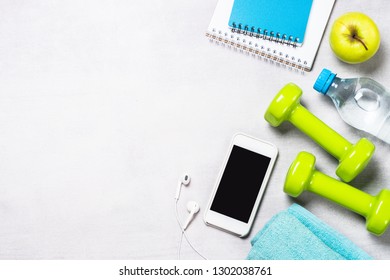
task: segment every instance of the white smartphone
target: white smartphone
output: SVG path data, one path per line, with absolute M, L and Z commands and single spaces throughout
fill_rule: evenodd
M 272 170 L 278 153 L 277 149 L 273 144 L 242 134 L 236 134 L 233 139 L 219 175 L 214 189 L 204 215 L 205 224 L 215 227 L 242 237 L 246 236 L 249 232 L 251 227 Z

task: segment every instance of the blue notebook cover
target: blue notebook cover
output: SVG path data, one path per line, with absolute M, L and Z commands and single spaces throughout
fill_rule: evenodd
M 283 40 L 294 42 L 298 44 L 302 44 L 304 40 L 305 32 L 313 0 L 235 0 L 232 9 L 229 21 L 229 26 L 234 29 L 239 29 L 271 37 L 279 38 Z

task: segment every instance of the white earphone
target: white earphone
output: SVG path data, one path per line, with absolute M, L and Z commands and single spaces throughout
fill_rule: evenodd
M 196 214 L 200 211 L 200 207 L 198 203 L 194 201 L 189 201 L 187 204 L 187 209 L 189 213 L 189 215 L 186 220 L 183 227 L 182 225 L 179 218 L 177 206 L 178 206 L 178 202 L 180 197 L 181 189 L 182 185 L 188 186 L 191 180 L 190 176 L 186 174 L 185 175 L 184 174 L 180 180 L 179 180 L 174 199 L 175 199 L 175 204 L 176 218 L 181 230 L 182 234 L 181 233 L 181 238 L 178 249 L 178 259 L 180 259 L 180 255 L 181 247 L 183 236 L 184 236 L 191 248 L 201 257 L 206 260 L 208 258 L 206 258 L 200 253 L 196 250 L 189 240 L 187 236 L 185 231 L 193 219 Z
M 189 201 L 187 204 L 187 209 L 190 214 L 189 215 L 183 227 L 183 230 L 186 230 L 188 226 L 192 220 L 194 218 L 195 214 L 199 212 L 200 208 L 198 203 L 194 201 Z
M 189 201 L 187 204 L 187 209 L 190 214 L 189 215 L 182 229 L 184 232 L 192 220 L 194 218 L 195 214 L 199 212 L 200 208 L 198 203 L 194 201 Z M 184 174 L 180 180 L 179 179 L 178 185 L 175 196 L 175 200 L 178 201 L 180 196 L 181 190 L 182 185 L 187 186 L 188 186 L 191 180 L 190 176 L 188 174 Z
M 175 196 L 175 199 L 178 200 L 180 196 L 181 188 L 182 185 L 188 186 L 191 180 L 190 176 L 186 174 L 184 175 L 183 176 L 178 183 L 178 185 Z

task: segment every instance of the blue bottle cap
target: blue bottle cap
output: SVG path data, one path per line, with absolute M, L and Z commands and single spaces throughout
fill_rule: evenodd
M 329 70 L 324 68 L 320 74 L 319 75 L 313 87 L 315 90 L 325 95 L 327 95 L 326 94 L 336 75 Z

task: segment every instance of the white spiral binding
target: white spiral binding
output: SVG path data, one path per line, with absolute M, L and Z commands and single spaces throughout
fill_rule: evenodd
M 275 32 L 271 30 L 256 28 L 252 26 L 250 29 L 248 25 L 243 26 L 241 23 L 236 24 L 233 21 L 231 30 L 233 33 L 242 34 L 250 37 L 254 37 L 259 39 L 266 40 L 295 47 L 300 44 L 299 43 L 300 39 L 298 37 L 294 37 L 291 35 L 286 34 L 282 34 L 279 32 Z
M 257 57 L 266 61 L 273 62 L 280 66 L 287 67 L 294 70 L 301 71 L 302 73 L 310 71 L 310 69 L 307 65 L 307 61 L 303 61 L 299 58 L 297 58 L 286 53 L 279 52 L 275 49 L 267 48 L 259 43 L 251 41 L 250 38 L 252 37 L 244 38 L 234 35 L 234 33 L 230 33 L 214 30 L 213 28 L 212 33 L 206 31 L 206 35 L 211 41 L 236 50 L 239 50 L 249 55 Z

